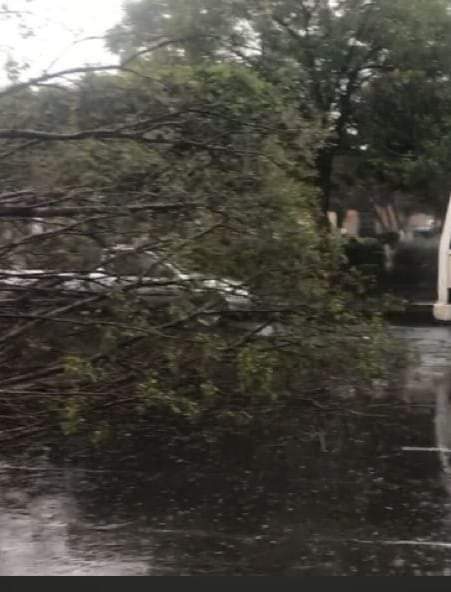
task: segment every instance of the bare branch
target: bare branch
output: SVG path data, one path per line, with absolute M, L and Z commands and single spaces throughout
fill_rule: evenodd
M 3 202 L 7 202 L 19 199 L 26 197 L 34 196 L 35 195 L 34 191 L 30 190 L 21 190 L 23 191 L 8 192 L 0 194 L 0 203 Z
M 172 39 L 165 38 L 154 45 L 141 50 L 125 59 L 124 61 L 118 64 L 103 65 L 103 66 L 90 65 L 66 69 L 51 73 L 46 72 L 40 76 L 31 78 L 25 81 L 11 85 L 0 91 L 0 99 L 31 87 L 41 85 L 42 83 L 69 76 L 86 74 L 90 73 L 122 71 L 137 75 L 141 74 L 127 67 L 128 65 L 138 58 L 162 48 L 174 44 L 186 42 L 190 40 L 198 39 L 198 37 L 189 36 L 187 37 Z M 215 37 L 210 34 L 203 37 Z
M 239 156 L 246 156 L 263 157 L 261 153 L 250 150 L 243 150 L 228 146 L 212 144 L 200 141 L 196 141 L 179 138 L 175 139 L 155 138 L 149 138 L 147 130 L 135 132 L 125 131 L 121 129 L 97 129 L 62 133 L 25 129 L 0 129 L 0 139 L 7 140 L 27 140 L 41 142 L 56 142 L 92 140 L 107 141 L 112 140 L 132 141 L 151 146 L 165 146 L 187 148 L 194 148 L 209 152 L 215 152 L 231 154 Z M 269 156 L 264 157 L 269 160 Z
M 17 83 L 6 88 L 0 91 L 0 98 L 8 96 L 42 83 L 67 76 L 96 72 L 109 71 L 116 71 L 121 69 L 121 64 L 116 65 L 94 66 L 88 66 L 71 68 L 51 73 L 47 73 L 40 76 L 29 79 L 26 81 Z
M 0 155 L 0 160 L 4 160 L 20 152 L 24 151 L 37 145 L 40 143 L 40 140 L 30 140 L 21 145 L 17 146 L 10 150 L 1 154 Z
M 132 205 L 124 207 L 118 207 L 105 205 L 101 206 L 59 207 L 61 208 L 54 207 L 44 208 L 29 206 L 0 206 L 0 218 L 13 218 L 32 219 L 40 218 L 44 219 L 55 218 L 70 217 L 82 215 L 86 215 L 90 216 L 98 214 L 113 214 L 117 216 L 127 216 L 138 213 L 147 211 L 162 212 L 168 212 L 181 209 L 188 207 L 195 207 L 203 205 L 197 202 L 178 202 L 176 203 L 164 203 L 140 205 Z

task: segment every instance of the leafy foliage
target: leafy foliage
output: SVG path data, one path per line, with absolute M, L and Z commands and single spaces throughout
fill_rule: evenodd
M 258 4 L 193 2 L 131 3 L 123 23 L 111 33 L 110 44 L 125 57 L 117 73 L 88 71 L 74 84 L 56 88 L 11 87 L 0 96 L 2 103 L 0 140 L 5 168 L 5 191 L 0 208 L 3 231 L 0 242 L 2 304 L 0 350 L 4 389 L 0 405 L 6 415 L 28 418 L 42 428 L 52 417 L 54 426 L 68 436 L 85 435 L 96 446 L 131 433 L 157 436 L 162 432 L 200 432 L 212 438 L 223 429 L 248 429 L 277 406 L 334 392 L 337 387 L 368 384 L 382 373 L 388 346 L 379 313 L 346 272 L 342 244 L 322 224 L 319 160 L 344 144 L 336 134 L 350 122 L 347 104 L 340 103 L 344 86 L 338 56 L 350 51 L 343 75 L 350 85 L 350 72 L 371 50 L 348 42 L 357 25 L 350 1 L 336 11 L 319 2 L 311 24 L 312 48 L 305 48 L 290 32 L 291 26 L 302 27 L 302 12 L 289 2 L 276 2 L 271 13 Z M 259 51 L 247 53 L 240 44 L 254 35 Z M 310 63 L 309 51 L 318 52 L 316 67 Z M 333 120 L 333 113 L 339 108 L 344 124 Z M 356 99 L 357 87 L 352 86 L 349 105 Z M 177 35 L 177 41 L 168 43 L 168 35 Z

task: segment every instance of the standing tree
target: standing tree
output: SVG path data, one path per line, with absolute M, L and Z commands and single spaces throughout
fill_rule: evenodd
M 415 77 L 426 86 L 441 84 L 449 71 L 451 19 L 448 0 L 379 0 L 375 1 L 361 0 L 259 0 L 218 2 L 214 0 L 168 1 L 162 3 L 143 0 L 129 3 L 124 22 L 110 33 L 110 47 L 126 55 L 135 51 L 145 52 L 150 41 L 169 37 L 179 39 L 183 46 L 173 44 L 160 58 L 174 62 L 211 59 L 219 61 L 235 60 L 249 65 L 295 99 L 302 116 L 320 121 L 326 134 L 326 140 L 317 155 L 316 167 L 322 195 L 322 208 L 325 213 L 330 204 L 336 157 L 358 151 L 364 142 L 366 126 L 371 125 L 372 111 L 368 102 L 369 90 L 375 85 L 381 90 L 390 75 Z M 377 124 L 389 129 L 391 114 L 387 112 L 387 120 Z M 360 117 L 365 111 L 367 119 Z

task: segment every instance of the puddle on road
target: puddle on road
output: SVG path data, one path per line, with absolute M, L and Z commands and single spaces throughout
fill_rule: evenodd
M 0 463 L 0 575 L 346 575 L 451 575 L 451 408 L 445 376 L 451 366 L 451 328 L 394 328 L 395 334 L 415 344 L 421 357 L 407 378 L 403 396 L 406 406 L 381 401 L 364 415 L 333 417 L 327 431 L 327 452 L 322 452 L 318 442 L 307 442 L 294 430 L 280 447 L 258 451 L 254 463 L 245 462 L 232 473 L 220 467 L 207 472 L 181 464 L 179 471 L 170 474 L 127 471 L 123 465 L 115 471 L 97 473 L 71 467 L 56 467 L 44 462 L 28 465 Z

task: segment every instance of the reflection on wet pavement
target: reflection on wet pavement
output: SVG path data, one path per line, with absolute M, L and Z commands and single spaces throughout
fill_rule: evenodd
M 205 470 L 181 463 L 179 469 L 168 474 L 129 470 L 121 465 L 114 471 L 97 472 L 73 467 L 56 467 L 44 461 L 32 465 L 8 462 L 0 463 L 0 575 L 223 575 L 451 575 L 451 406 L 448 393 L 451 389 L 447 374 L 451 364 L 451 328 L 398 327 L 393 332 L 416 346 L 419 356 L 407 377 L 400 401 L 382 399 L 370 404 L 364 413 L 344 414 L 327 418 L 327 452 L 322 452 L 318 439 L 305 439 L 293 423 L 289 437 L 278 446 L 262 447 L 233 472 L 223 467 Z
M 76 533 L 80 527 L 74 498 L 69 494 L 52 491 L 54 487 L 49 483 L 50 490 L 48 494 L 34 494 L 27 489 L 14 488 L 3 483 L 0 499 L 1 508 L 0 521 L 0 575 L 44 575 L 137 575 L 146 573 L 146 564 L 127 555 L 124 549 L 116 550 L 115 546 L 106 544 L 99 547 L 99 533 L 94 527 L 91 533 L 86 524 L 82 549 L 79 553 L 74 543 L 77 537 Z M 54 473 L 53 478 L 61 478 Z

